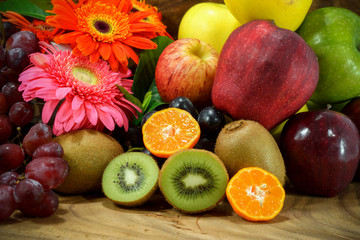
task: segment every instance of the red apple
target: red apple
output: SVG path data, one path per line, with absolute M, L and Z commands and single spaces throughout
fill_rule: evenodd
M 344 107 L 341 112 L 348 116 L 355 124 L 357 127 L 359 131 L 360 129 L 360 97 L 356 97 L 347 103 Z M 355 174 L 355 180 L 359 181 L 360 179 L 360 163 Z
M 218 67 L 212 88 L 212 100 L 215 107 L 230 114 L 233 119 L 250 119 L 258 122 L 269 130 L 297 112 L 309 99 L 314 91 L 318 82 L 319 70 L 317 58 L 314 52 L 309 46 L 299 35 L 292 31 L 278 27 L 270 21 L 256 20 L 241 26 L 233 31 L 224 45 L 219 58 Z
M 360 141 L 359 132 L 356 126 L 351 119 L 342 113 L 330 110 L 314 110 L 312 111 L 299 113 L 289 118 L 285 125 L 280 137 L 280 148 L 284 159 L 287 175 L 291 182 L 298 191 L 307 194 L 329 197 L 335 196 L 341 192 L 350 184 L 354 177 L 360 158 Z
M 157 88 L 160 95 L 165 102 L 170 102 L 177 97 L 183 96 L 189 99 L 199 109 L 211 104 L 211 91 L 217 67 L 219 54 L 217 52 L 212 46 L 205 42 L 194 38 L 185 38 L 174 41 L 166 47 L 160 56 L 155 71 L 155 79 Z

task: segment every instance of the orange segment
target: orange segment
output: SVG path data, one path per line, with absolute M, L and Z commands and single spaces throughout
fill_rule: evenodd
M 285 195 L 285 191 L 280 182 L 276 177 L 276 176 L 258 167 L 248 167 L 240 170 L 232 177 L 227 186 L 226 193 L 227 198 L 234 211 L 240 216 L 249 221 L 267 221 L 272 219 L 279 214 L 283 206 Z
M 194 119 L 190 113 L 184 110 L 177 108 L 167 108 L 152 114 L 142 127 L 143 139 L 145 147 L 153 154 L 158 157 L 166 158 L 178 150 L 183 149 L 188 149 L 194 147 L 200 138 L 200 127 L 196 119 Z

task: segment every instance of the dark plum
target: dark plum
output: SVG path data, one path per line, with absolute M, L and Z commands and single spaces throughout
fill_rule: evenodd
M 207 106 L 201 110 L 198 116 L 197 120 L 200 126 L 202 134 L 210 136 L 217 136 L 221 130 L 225 125 L 226 122 L 225 117 L 221 111 L 212 106 Z
M 196 120 L 198 116 L 198 112 L 195 106 L 194 105 L 188 98 L 182 96 L 174 99 L 169 103 L 169 107 L 179 108 L 188 111 Z
M 142 127 L 149 117 L 155 113 L 156 112 L 158 111 L 155 110 L 151 110 L 153 111 L 150 111 L 143 115 L 143 117 L 141 123 L 141 127 Z
M 331 197 L 335 196 L 344 190 L 352 181 L 358 165 L 360 156 L 360 141 L 359 132 L 356 126 L 351 119 L 342 113 L 329 110 L 315 110 L 313 111 L 299 113 L 289 118 L 282 131 L 280 138 L 280 147 L 285 163 L 288 178 L 297 190 L 302 193 L 327 197 Z
M 216 140 L 212 139 L 214 138 L 205 137 L 201 137 L 197 143 L 194 147 L 194 148 L 198 149 L 202 149 L 207 150 L 213 152 L 214 152 L 214 151 Z

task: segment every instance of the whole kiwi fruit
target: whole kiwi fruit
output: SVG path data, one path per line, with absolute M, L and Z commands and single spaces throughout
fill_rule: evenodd
M 247 167 L 259 167 L 275 175 L 283 186 L 285 183 L 286 174 L 284 161 L 279 148 L 271 133 L 258 122 L 250 120 L 238 120 L 226 124 L 220 132 L 216 140 L 214 152 L 223 162 L 226 167 L 230 177 L 234 176 L 240 169 Z
M 80 130 L 77 130 L 62 134 L 54 138 L 53 141 L 58 142 L 63 147 L 64 153 L 63 158 L 68 162 L 70 169 L 68 177 L 65 180 L 62 185 L 55 189 L 58 192 L 66 194 L 79 194 L 98 191 L 101 191 L 101 185 L 102 175 L 104 170 L 110 161 L 120 154 L 124 153 L 122 146 L 113 138 L 107 134 L 93 129 L 84 129 Z

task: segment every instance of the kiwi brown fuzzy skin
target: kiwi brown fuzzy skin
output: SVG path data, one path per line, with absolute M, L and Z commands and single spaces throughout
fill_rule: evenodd
M 286 174 L 284 161 L 279 148 L 275 140 L 268 130 L 266 130 L 260 123 L 250 120 L 239 120 L 226 124 L 219 134 L 216 141 L 214 153 L 222 160 L 226 167 L 231 178 L 233 176 L 241 169 L 245 167 L 260 167 L 274 174 L 278 178 L 282 185 L 284 185 Z
M 161 183 L 162 181 L 162 177 L 164 170 L 166 167 L 172 160 L 177 154 L 181 154 L 183 152 L 190 151 L 199 152 L 203 152 L 208 154 L 214 158 L 224 169 L 226 173 L 227 177 L 227 183 L 229 180 L 229 176 L 227 170 L 225 166 L 218 156 L 212 152 L 208 151 L 209 150 L 197 149 L 181 149 L 183 150 L 179 150 L 166 159 L 162 166 L 160 170 L 158 181 L 158 184 L 159 188 L 163 195 L 165 199 L 172 207 L 180 212 L 187 214 L 196 214 L 205 212 L 210 210 L 214 208 L 221 202 L 225 199 L 226 193 L 215 203 L 207 208 L 202 209 L 197 211 L 187 211 L 178 207 L 174 204 L 165 196 L 163 187 Z
M 64 154 L 63 158 L 68 162 L 70 169 L 69 174 L 62 185 L 55 189 L 58 192 L 65 194 L 80 194 L 92 192 L 101 192 L 101 184 L 102 174 L 107 165 L 112 159 L 121 154 L 124 153 L 122 146 L 113 138 L 107 134 L 93 129 L 84 129 L 82 130 L 77 130 L 62 134 L 54 138 L 53 141 L 60 143 L 64 150 Z

